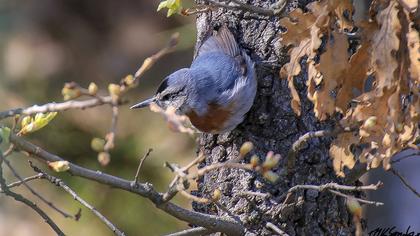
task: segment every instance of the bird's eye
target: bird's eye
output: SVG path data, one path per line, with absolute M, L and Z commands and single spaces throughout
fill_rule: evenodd
M 172 94 L 166 94 L 160 98 L 162 99 L 160 100 L 165 100 L 163 101 L 169 100 L 169 99 L 171 95 Z

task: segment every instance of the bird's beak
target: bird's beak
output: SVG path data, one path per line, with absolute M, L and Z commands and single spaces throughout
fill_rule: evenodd
M 152 103 L 156 101 L 156 99 L 157 98 L 154 97 L 150 98 L 134 105 L 130 107 L 130 109 L 134 109 L 147 107 L 148 106 Z

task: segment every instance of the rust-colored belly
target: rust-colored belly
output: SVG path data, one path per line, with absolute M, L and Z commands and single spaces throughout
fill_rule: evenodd
M 222 130 L 226 121 L 230 118 L 231 114 L 232 113 L 228 110 L 230 109 L 225 109 L 218 105 L 213 103 L 211 103 L 206 114 L 202 116 L 200 116 L 193 110 L 185 114 L 189 117 L 189 118 L 192 124 L 198 129 L 203 132 L 209 133 L 216 132 Z

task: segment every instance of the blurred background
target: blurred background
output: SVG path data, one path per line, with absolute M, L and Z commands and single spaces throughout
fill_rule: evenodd
M 74 0 L 70 1 L 42 0 L 22 1 L 0 0 L 0 110 L 46 103 L 53 101 L 62 101 L 61 90 L 65 82 L 75 81 L 85 88 L 91 82 L 95 82 L 105 95 L 108 83 L 116 83 L 128 74 L 133 74 L 145 59 L 163 47 L 173 32 L 181 32 L 180 41 L 175 52 L 164 57 L 149 71 L 143 76 L 138 87 L 128 93 L 131 104 L 152 94 L 162 79 L 177 68 L 190 66 L 196 34 L 194 16 L 188 17 L 175 16 L 167 19 L 165 12 L 156 12 L 158 1 L 103 0 L 99 1 Z M 48 127 L 29 135 L 30 140 L 49 151 L 80 165 L 130 179 L 134 177 L 139 158 L 150 148 L 154 149 L 141 172 L 141 181 L 151 181 L 159 191 L 164 191 L 172 176 L 162 164 L 166 161 L 184 164 L 195 158 L 195 141 L 186 135 L 171 132 L 161 116 L 148 110 L 130 111 L 126 105 L 121 108 L 117 130 L 116 148 L 111 152 L 112 158 L 109 166 L 103 167 L 97 162 L 97 153 L 90 148 L 90 140 L 95 137 L 103 137 L 108 132 L 111 121 L 111 111 L 108 106 L 83 111 L 73 110 L 60 113 Z M 94 206 L 128 235 L 160 235 L 182 229 L 188 226 L 155 208 L 149 201 L 135 195 L 85 180 L 62 174 L 58 175 L 83 198 Z M 377 170 L 366 182 L 373 183 L 379 179 L 385 181 L 385 188 L 370 195 L 372 200 L 383 201 L 386 205 L 380 208 L 368 207 L 369 228 L 396 226 L 403 231 L 410 225 L 420 233 L 420 205 L 418 199 L 404 188 L 393 176 Z M 41 180 L 30 182 L 36 190 L 61 209 L 74 214 L 82 207 L 82 216 L 79 222 L 63 217 L 35 199 L 22 186 L 16 190 L 38 203 L 68 235 L 112 235 L 108 228 L 87 210 L 60 189 Z M 0 236 L 53 235 L 49 227 L 30 209 L 0 194 Z M 399 165 L 399 171 L 406 174 L 408 180 L 420 189 L 416 168 L 420 163 L 412 164 L 415 157 Z M 27 157 L 16 153 L 9 158 L 24 177 L 34 174 L 27 164 Z M 178 197 L 174 201 L 190 209 L 190 202 Z M 10 173 L 6 172 L 9 180 L 13 180 Z M 182 1 L 188 5 L 190 1 Z
M 127 94 L 131 104 L 153 94 L 162 79 L 177 68 L 188 66 L 191 61 L 196 34 L 194 17 L 175 16 L 166 19 L 166 12 L 156 12 L 158 1 L 114 1 L 110 0 L 96 1 L 75 0 L 69 1 L 44 0 L 26 1 L 1 0 L 0 8 L 0 109 L 63 101 L 61 90 L 65 82 L 74 81 L 86 88 L 93 80 L 106 95 L 108 83 L 117 83 L 128 74 L 134 74 L 145 58 L 164 48 L 172 32 L 180 32 L 180 40 L 175 52 L 164 57 L 144 75 L 138 87 Z M 73 110 L 60 113 L 48 127 L 28 136 L 33 141 L 42 147 L 80 165 L 99 170 L 129 179 L 134 177 L 139 160 L 150 147 L 154 149 L 141 171 L 141 181 L 151 181 L 159 191 L 164 191 L 172 176 L 169 170 L 163 167 L 164 160 L 183 164 L 195 158 L 194 140 L 187 135 L 171 132 L 161 116 L 146 109 L 131 112 L 126 105 L 121 108 L 117 131 L 116 147 L 111 153 L 111 163 L 104 168 L 97 162 L 97 153 L 90 148 L 91 138 L 105 136 L 111 125 L 111 110 L 108 105 L 83 111 Z M 155 208 L 149 201 L 129 193 L 63 174 L 62 179 L 86 200 L 98 209 L 128 235 L 159 235 L 186 228 L 185 224 Z M 0 200 L 0 235 L 54 235 L 38 215 L 25 206 L 1 195 Z M 21 187 L 18 191 L 38 203 L 58 224 L 69 235 L 113 235 L 88 209 L 82 207 L 82 216 L 79 222 L 63 217 L 35 199 L 31 194 Z M 62 190 L 41 180 L 31 182 L 36 190 L 63 210 L 75 214 L 81 206 Z M 9 157 L 23 176 L 33 175 L 25 156 L 17 154 Z M 189 208 L 188 202 L 177 198 L 177 202 Z M 9 180 L 14 180 L 9 173 Z

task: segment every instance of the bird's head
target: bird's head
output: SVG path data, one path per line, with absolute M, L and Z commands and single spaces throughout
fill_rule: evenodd
M 178 110 L 182 111 L 187 98 L 187 86 L 189 82 L 189 69 L 185 68 L 177 71 L 166 77 L 161 83 L 155 95 L 150 98 L 136 104 L 129 108 L 134 109 L 139 108 L 148 107 L 151 103 L 155 103 L 161 107 L 161 108 L 166 109 L 171 106 Z

